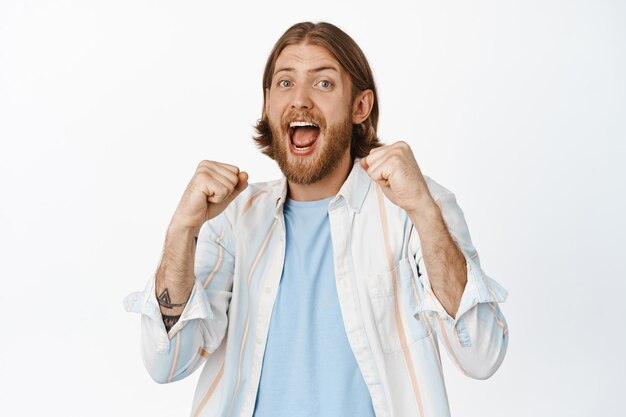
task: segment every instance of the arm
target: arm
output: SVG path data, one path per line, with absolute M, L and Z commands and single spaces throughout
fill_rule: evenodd
M 429 272 L 430 284 L 434 294 L 445 310 L 452 318 L 456 315 L 467 280 L 466 263 L 464 256 L 453 240 L 446 226 L 441 212 L 429 193 L 415 210 L 407 213 L 419 236 L 421 251 L 425 265 Z
M 168 229 L 163 256 L 155 277 L 142 293 L 131 294 L 126 300 L 126 310 L 142 313 L 142 355 L 147 369 L 156 382 L 170 382 L 183 378 L 193 372 L 211 352 L 215 351 L 223 339 L 227 325 L 227 311 L 231 296 L 234 265 L 233 250 L 226 247 L 233 244 L 230 226 L 225 215 L 218 216 L 237 195 L 247 186 L 247 174 L 239 172 L 236 167 L 208 161 L 202 161 L 183 195 Z M 210 274 L 212 279 L 206 279 Z
M 156 273 L 156 294 L 166 331 L 170 331 L 179 319 L 190 295 L 194 284 L 193 263 L 195 252 L 196 231 L 177 224 L 171 224 L 166 235 L 165 247 L 162 259 Z
M 206 221 L 219 215 L 241 191 L 246 188 L 248 175 L 233 166 L 211 161 L 201 161 L 195 173 L 183 195 L 170 224 L 166 238 L 163 256 L 156 274 L 156 293 L 165 326 L 168 331 L 176 324 L 180 317 L 194 285 L 194 263 L 195 244 L 200 228 Z
M 227 313 L 232 294 L 234 266 L 232 231 L 226 216 L 222 215 L 206 223 L 200 231 L 195 256 L 195 275 L 190 296 L 177 322 L 170 330 L 166 329 L 157 301 L 155 289 L 156 280 L 152 280 L 144 292 L 147 299 L 142 316 L 142 355 L 145 366 L 152 378 L 159 383 L 173 382 L 191 374 L 218 348 L 224 339 L 228 323 Z
M 429 179 L 429 184 L 437 203 L 438 208 L 454 245 L 463 258 L 463 275 L 467 278 L 454 315 L 450 314 L 440 296 L 434 289 L 440 285 L 445 285 L 446 275 L 436 276 L 438 268 L 445 268 L 429 259 L 424 255 L 429 237 L 423 238 L 419 232 L 410 243 L 411 251 L 416 254 L 419 280 L 424 289 L 424 301 L 417 307 L 415 314 L 426 313 L 453 362 L 465 375 L 478 379 L 488 378 L 497 370 L 504 358 L 508 344 L 508 327 L 498 304 L 506 299 L 507 293 L 499 284 L 490 278 L 482 271 L 478 255 L 472 243 L 464 216 L 452 193 Z
M 388 199 L 405 210 L 413 224 L 410 246 L 417 262 L 418 283 L 424 290 L 424 299 L 419 302 L 415 315 L 427 314 L 456 364 L 466 375 L 481 379 L 487 378 L 495 372 L 504 358 L 508 341 L 508 332 L 504 318 L 497 305 L 506 298 L 506 291 L 482 272 L 461 210 L 457 205 L 453 194 L 433 181 L 428 184 L 419 167 L 409 146 L 403 141 L 371 150 L 370 155 L 361 160 L 361 164 L 373 180 L 377 182 Z

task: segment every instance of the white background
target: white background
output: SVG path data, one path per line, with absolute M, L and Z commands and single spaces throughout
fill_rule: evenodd
M 282 31 L 299 20 L 326 20 L 343 27 L 361 46 L 372 64 L 381 97 L 380 137 L 387 143 L 402 139 L 410 143 L 423 172 L 453 191 L 464 211 L 485 271 L 511 292 L 503 308 L 510 327 L 510 348 L 501 369 L 488 381 L 467 380 L 446 360 L 448 390 L 453 416 L 619 416 L 625 387 L 625 275 L 626 49 L 626 7 L 624 1 L 434 1 L 351 3 L 278 1 L 257 3 L 194 1 L 0 1 L 0 312 L 0 394 L 3 416 L 187 416 L 199 372 L 181 382 L 157 386 L 143 368 L 139 351 L 139 317 L 123 312 L 122 299 L 129 292 L 141 289 L 157 266 L 168 221 L 199 159 L 213 159 L 238 165 L 259 182 L 280 175 L 273 162 L 258 152 L 250 138 L 262 104 L 261 76 L 266 57 Z

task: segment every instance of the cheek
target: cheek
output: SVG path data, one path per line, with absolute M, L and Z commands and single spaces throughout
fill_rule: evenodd
M 349 109 L 343 106 L 334 106 L 323 113 L 326 115 L 326 120 L 328 124 L 332 124 L 343 123 L 349 116 Z
M 349 96 L 338 94 L 326 95 L 318 98 L 317 102 L 318 108 L 324 115 L 328 122 L 335 122 L 343 121 L 350 115 L 351 107 L 351 101 Z
M 283 110 L 283 106 L 280 100 L 273 98 L 268 101 L 268 104 L 266 108 L 266 113 L 267 113 L 269 117 L 273 118 L 275 120 L 280 120 Z

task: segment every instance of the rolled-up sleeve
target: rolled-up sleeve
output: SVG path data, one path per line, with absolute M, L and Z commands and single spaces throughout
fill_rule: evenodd
M 498 305 L 507 299 L 507 291 L 494 280 L 486 275 L 480 265 L 478 254 L 472 243 L 463 213 L 452 193 L 430 180 L 429 187 L 441 211 L 445 222 L 451 235 L 463 254 L 466 262 L 467 282 L 455 318 L 451 318 L 433 292 L 426 267 L 417 242 L 412 243 L 415 248 L 416 274 L 423 290 L 423 296 L 415 311 L 415 315 L 426 315 L 430 320 L 438 335 L 456 366 L 470 378 L 485 379 L 493 375 L 503 361 L 508 345 L 508 329 L 506 321 Z
M 191 295 L 178 321 L 168 333 L 165 328 L 155 293 L 155 277 L 151 278 L 142 291 L 129 294 L 124 301 L 126 311 L 141 314 L 141 350 L 144 364 L 150 375 L 156 382 L 163 383 L 172 382 L 183 378 L 193 373 L 209 355 L 217 349 L 224 338 L 228 323 L 227 313 L 232 294 L 234 256 L 230 246 L 232 243 L 229 224 L 224 214 L 204 224 L 199 233 L 196 249 L 194 270 L 195 280 Z

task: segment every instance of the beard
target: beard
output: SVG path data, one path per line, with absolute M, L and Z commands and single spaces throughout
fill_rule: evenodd
M 350 148 L 353 126 L 349 118 L 349 111 L 344 119 L 329 126 L 323 116 L 307 113 L 288 112 L 279 125 L 270 121 L 270 128 L 272 135 L 272 144 L 273 156 L 287 180 L 293 183 L 305 185 L 317 182 L 332 172 L 338 166 L 345 154 Z M 319 125 L 319 134 L 312 154 L 302 157 L 293 155 L 290 150 L 289 122 L 294 119 L 305 120 Z M 322 135 L 324 140 L 317 143 Z

